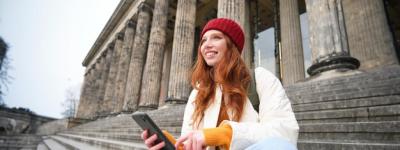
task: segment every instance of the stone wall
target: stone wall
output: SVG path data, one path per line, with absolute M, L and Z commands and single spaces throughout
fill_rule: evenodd
M 54 118 L 52 118 L 41 116 L 31 113 L 25 111 L 21 111 L 16 109 L 12 109 L 3 107 L 0 107 L 0 134 L 8 134 L 29 133 L 35 133 L 37 129 L 41 124 L 54 120 Z
M 38 127 L 36 134 L 41 135 L 48 135 L 55 134 L 57 132 L 63 131 L 67 129 L 68 122 L 68 118 L 64 119 L 61 119 L 52 121 L 45 123 Z

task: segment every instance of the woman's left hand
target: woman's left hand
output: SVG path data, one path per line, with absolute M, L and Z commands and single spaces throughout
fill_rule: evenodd
M 180 137 L 177 141 L 175 145 L 176 149 L 177 148 L 182 144 L 184 145 L 184 149 L 187 150 L 200 150 L 204 149 L 206 145 L 205 144 L 205 138 L 203 132 L 204 131 L 198 130 L 196 131 L 192 131 Z

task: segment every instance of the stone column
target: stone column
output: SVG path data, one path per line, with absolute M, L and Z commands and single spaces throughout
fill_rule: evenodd
M 363 69 L 367 69 L 386 66 L 400 63 L 396 56 L 395 48 L 393 42 L 393 38 L 390 31 L 384 7 L 383 0 L 343 0 L 343 9 L 346 22 L 346 26 L 351 56 L 355 57 L 359 60 L 361 65 L 360 68 Z
M 83 118 L 85 118 L 89 119 L 90 117 L 90 113 L 89 109 L 91 104 L 92 99 L 91 98 L 91 93 L 93 90 L 94 83 L 95 79 L 95 76 L 94 67 L 90 67 L 88 75 L 89 75 L 88 78 L 87 91 L 85 91 L 84 100 L 85 100 L 83 104 L 84 104 L 82 108 L 82 114 Z
M 243 29 L 245 22 L 245 4 L 247 0 L 218 0 L 218 15 L 217 13 L 218 18 L 229 18 L 236 21 L 240 24 Z
M 121 51 L 122 47 L 123 35 L 123 33 L 119 33 L 116 35 L 116 39 L 114 49 L 112 55 L 111 63 L 110 65 L 108 77 L 105 91 L 104 100 L 107 105 L 105 107 L 105 111 L 110 113 L 113 112 L 114 108 L 117 104 L 115 99 L 113 96 L 114 91 L 116 83 L 116 76 L 118 69 L 118 64 Z
M 123 111 L 128 112 L 132 112 L 137 110 L 138 100 L 139 100 L 142 76 L 143 67 L 145 62 L 147 48 L 149 32 L 152 12 L 152 8 L 146 3 L 141 3 L 139 7 L 139 11 L 137 23 L 136 32 L 133 44 L 133 49 L 130 62 L 127 82 L 124 100 Z
M 91 70 L 88 70 L 84 75 L 84 79 L 83 83 L 81 87 L 81 92 L 79 101 L 79 105 L 77 111 L 75 115 L 76 118 L 86 118 L 85 113 L 84 111 L 87 106 L 88 101 L 87 96 L 87 95 L 89 91 L 90 82 L 91 74 L 92 76 Z
M 109 54 L 110 53 L 113 51 L 109 49 L 113 47 L 112 43 L 109 45 L 108 45 L 107 49 L 102 52 L 100 60 L 101 69 L 100 74 L 99 88 L 98 87 L 97 97 L 99 101 L 98 105 L 97 114 L 99 116 L 104 116 L 108 114 L 104 111 L 104 106 L 105 102 L 104 99 L 105 91 L 107 83 L 108 75 L 109 73 L 110 63 L 111 65 L 110 60 L 111 58 Z
M 156 0 L 155 5 L 149 41 L 149 46 L 148 46 L 146 62 L 143 74 L 142 86 L 140 95 L 139 106 L 139 110 L 157 109 L 160 92 L 162 70 L 163 56 L 166 44 L 166 33 L 168 17 L 169 0 Z
M 282 50 L 281 49 L 282 58 L 281 63 L 282 73 L 281 71 L 282 77 L 282 81 L 283 85 L 290 85 L 296 83 L 296 82 L 305 78 L 304 65 L 304 58 L 303 53 L 301 32 L 299 15 L 298 0 L 279 0 L 280 9 L 281 40 Z
M 104 98 L 105 94 L 105 93 L 110 67 L 111 62 L 112 58 L 113 54 L 112 56 L 114 45 L 115 43 L 113 42 L 108 45 L 106 50 L 102 53 L 102 57 L 104 58 L 104 67 L 102 73 L 102 80 L 103 78 L 102 84 L 99 89 L 99 99 L 101 99 L 99 111 L 100 116 L 101 115 L 107 115 L 109 112 L 106 111 L 107 106 L 112 104 L 107 104 L 107 100 L 106 102 Z
M 115 107 L 115 112 L 121 112 L 123 108 L 126 85 L 126 84 L 129 68 L 129 66 L 133 44 L 134 36 L 135 36 L 136 22 L 129 20 L 125 29 L 123 45 L 118 64 L 118 71 L 116 79 L 116 86 L 114 94 L 115 99 L 117 102 L 116 109 Z
M 101 70 L 99 62 L 99 59 L 96 59 L 94 64 L 92 64 L 93 68 L 93 72 L 92 81 L 88 94 L 88 104 L 86 108 L 85 109 L 87 112 L 88 117 L 92 119 L 96 118 L 97 114 L 98 104 L 99 101 L 98 101 L 97 97 L 99 86 Z
M 160 90 L 159 103 L 159 107 L 165 105 L 166 103 L 165 104 L 168 94 L 168 89 L 170 74 L 171 65 L 172 51 L 172 43 L 168 43 L 164 51 L 163 66 L 163 70 L 162 74 Z
M 99 55 L 101 55 L 97 60 L 96 66 L 97 70 L 96 80 L 95 84 L 96 90 L 94 94 L 95 102 L 96 103 L 93 103 L 95 113 L 94 114 L 96 117 L 101 116 L 103 115 L 101 110 L 104 98 L 104 91 L 102 91 L 102 90 L 105 85 L 104 86 L 104 81 L 106 80 L 104 71 L 106 70 L 106 60 L 105 53 L 103 52 Z
M 195 28 L 196 8 L 196 0 L 178 0 L 176 16 L 174 31 L 174 35 L 172 53 L 172 58 L 169 83 L 168 94 L 166 102 L 170 104 L 178 103 L 181 104 L 185 104 L 189 96 L 191 88 L 189 81 L 189 72 L 193 64 L 194 37 Z
M 354 58 L 349 56 L 349 51 L 348 47 L 343 14 L 342 7 L 342 0 L 306 0 L 307 9 L 309 22 L 310 42 L 310 46 L 312 51 L 312 66 L 306 71 L 312 76 L 331 70 L 344 71 L 351 69 L 357 69 L 359 66 L 359 61 Z

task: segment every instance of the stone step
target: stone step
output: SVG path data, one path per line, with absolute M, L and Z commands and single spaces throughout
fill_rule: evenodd
M 368 121 L 395 121 L 400 120 L 399 116 L 400 114 L 400 104 L 394 104 L 396 105 L 379 106 L 367 107 L 353 108 L 347 109 L 327 110 L 315 111 L 303 112 L 299 112 L 295 113 L 296 118 L 300 124 L 309 123 L 318 123 L 341 122 L 345 122 Z
M 104 125 L 104 123 L 95 121 L 95 123 L 92 123 L 89 125 L 82 126 L 71 129 L 73 130 L 77 130 L 90 128 L 93 129 L 100 129 L 119 128 L 125 128 L 134 127 L 138 127 L 138 125 L 131 119 L 127 118 L 127 120 L 124 120 L 120 122 L 116 122 L 106 123 L 109 125 Z M 154 120 L 154 121 L 158 126 L 162 127 L 177 126 L 181 126 L 182 124 L 182 118 L 178 118 L 180 119 L 170 119 L 158 120 Z M 113 125 L 110 125 L 111 124 Z
M 85 136 L 76 135 L 66 134 L 58 134 L 59 136 L 76 141 L 82 142 L 101 147 L 107 149 L 117 149 L 115 150 L 122 149 L 143 150 L 147 149 L 145 145 L 142 143 L 138 143 L 123 141 L 106 139 L 89 137 Z
M 50 150 L 49 146 L 48 148 L 47 146 L 43 141 L 41 142 L 37 145 L 37 149 L 35 150 Z
M 396 142 L 400 141 L 400 121 L 387 121 L 383 122 L 360 122 L 338 123 L 330 123 L 308 124 L 300 124 L 300 129 L 299 140 L 337 140 L 339 139 L 343 141 L 348 141 L 350 140 L 362 142 L 396 143 Z
M 52 135 L 51 138 L 52 139 L 65 146 L 69 148 L 69 149 L 90 150 L 102 150 L 105 149 L 98 146 L 96 146 L 81 142 L 66 138 L 56 135 Z
M 380 81 L 390 80 L 394 80 L 399 77 L 400 73 L 400 66 L 398 65 L 392 65 L 394 66 L 389 66 L 384 68 L 380 68 L 360 73 L 354 75 L 338 77 L 329 79 L 315 81 L 309 82 L 299 82 L 300 84 L 296 83 L 293 87 L 291 86 L 290 90 L 300 91 L 304 91 L 320 89 L 322 87 L 328 87 L 335 86 L 339 87 L 343 84 L 347 84 L 350 82 L 360 82 L 365 84 L 372 85 L 367 83 L 380 83 Z M 311 89 L 304 89 L 303 85 L 304 86 L 307 86 Z M 349 84 L 349 86 L 355 86 L 359 83 L 355 84 Z
M 139 127 L 128 127 L 130 128 L 125 127 L 121 127 L 121 128 L 116 127 L 114 128 L 108 128 L 104 129 L 100 128 L 95 129 L 89 128 L 85 129 L 73 130 L 69 130 L 67 131 L 78 132 L 96 132 L 113 133 L 129 133 L 136 132 L 140 132 L 143 130 Z M 180 126 L 170 126 L 168 127 L 159 127 L 163 130 L 174 132 L 176 131 L 180 131 Z
M 324 102 L 311 103 L 307 104 L 302 104 L 292 105 L 293 111 L 297 113 L 298 112 L 303 112 L 321 110 L 331 110 L 349 108 L 355 108 L 373 106 L 382 106 L 387 105 L 400 104 L 400 95 L 387 95 L 389 96 L 370 97 L 360 98 L 345 100 L 339 100 Z
M 74 150 L 70 147 L 68 147 L 62 144 L 51 138 L 44 138 L 43 142 L 45 143 L 50 150 Z
M 112 133 L 94 132 L 68 132 L 65 134 L 69 134 L 76 135 L 85 136 L 89 137 L 106 139 L 123 141 L 132 142 L 130 141 L 142 142 L 141 136 L 141 132 L 127 133 Z M 180 131 L 178 132 L 169 132 L 176 138 L 180 136 Z
M 184 105 L 182 106 L 171 106 L 168 108 L 151 111 L 147 112 L 152 119 L 156 121 L 159 120 L 168 120 L 175 121 L 184 117 L 183 116 Z M 132 114 L 121 114 L 116 116 L 110 117 L 97 119 L 97 120 L 80 125 L 74 128 L 84 128 L 92 126 L 96 126 L 100 125 L 104 127 L 112 126 L 129 123 L 129 122 L 134 120 L 131 117 Z
M 17 134 L 13 135 L 0 135 L 0 149 L 27 149 L 31 150 L 37 149 L 37 145 L 39 144 L 41 140 L 40 136 L 35 135 L 31 134 Z
M 133 128 L 122 128 L 104 129 L 84 129 L 77 131 L 75 130 L 71 132 L 93 132 L 110 133 L 118 134 L 120 133 L 124 134 L 135 133 L 141 133 L 143 130 L 141 128 L 137 127 Z M 181 127 L 163 127 L 160 129 L 173 133 L 177 133 L 181 132 Z
M 292 104 L 303 104 L 319 102 L 324 102 L 336 100 L 344 100 L 360 98 L 367 97 L 375 97 L 387 95 L 399 95 L 400 93 L 400 81 L 399 79 L 396 81 L 390 81 L 385 85 L 369 87 L 355 87 L 351 88 L 344 84 L 342 88 L 340 89 L 327 91 L 325 92 L 320 92 L 318 93 L 314 91 L 310 90 L 309 91 L 305 91 L 302 93 L 292 93 L 288 92 L 288 95 L 291 100 Z M 307 89 L 309 87 L 303 87 Z
M 374 72 L 364 73 L 352 76 L 347 76 L 324 80 L 319 81 L 298 83 L 291 86 L 286 87 L 286 91 L 288 96 L 291 100 L 292 104 L 303 104 L 321 102 L 337 100 L 345 100 L 368 97 L 375 97 L 387 95 L 400 95 L 400 69 L 399 65 L 394 67 L 389 67 L 385 69 Z
M 349 141 L 338 141 L 330 140 L 332 141 L 314 140 L 298 140 L 298 142 L 297 146 L 299 150 L 322 150 L 320 149 L 329 150 L 381 150 L 379 149 L 386 150 L 398 150 L 400 149 L 400 145 L 397 141 L 397 143 L 385 143 L 369 142 Z

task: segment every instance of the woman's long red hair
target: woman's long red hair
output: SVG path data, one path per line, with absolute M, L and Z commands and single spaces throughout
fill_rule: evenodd
M 248 68 L 246 66 L 237 48 L 227 36 L 223 36 L 227 42 L 227 47 L 228 49 L 222 59 L 218 64 L 213 67 L 207 65 L 201 53 L 200 46 L 201 48 L 201 42 L 198 48 L 198 54 L 196 62 L 192 70 L 191 80 L 191 84 L 194 89 L 199 90 L 194 102 L 195 104 L 195 109 L 192 117 L 194 122 L 194 127 L 198 127 L 199 123 L 200 123 L 204 116 L 204 112 L 213 101 L 217 84 L 222 87 L 223 100 L 222 104 L 226 103 L 228 109 L 232 110 L 233 114 L 233 121 L 239 121 L 242 115 L 244 106 L 247 98 L 247 89 L 249 85 L 251 79 Z

